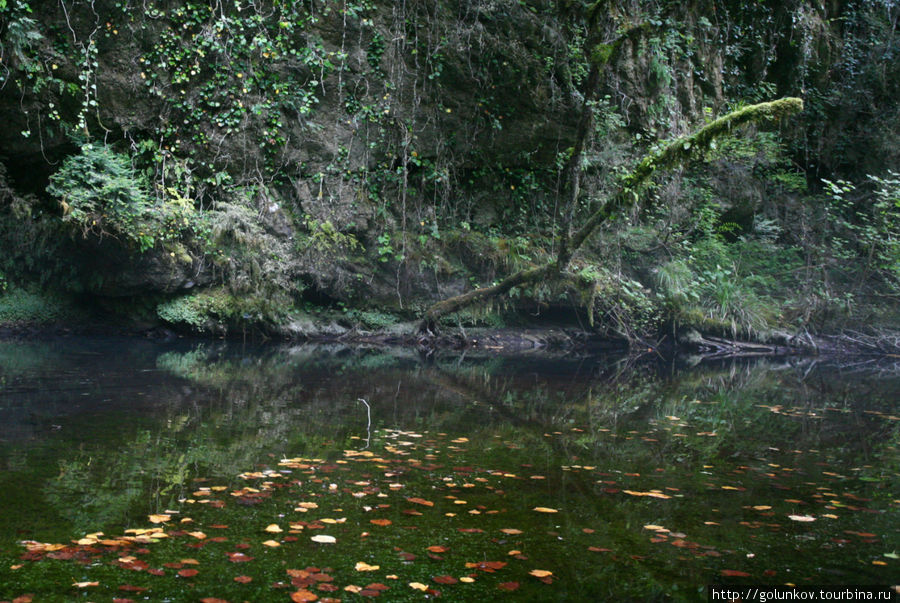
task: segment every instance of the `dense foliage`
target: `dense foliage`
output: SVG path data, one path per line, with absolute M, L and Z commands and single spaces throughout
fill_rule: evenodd
M 691 6 L 665 0 L 620 2 L 471 0 L 400 4 L 365 0 L 235 3 L 32 0 L 0 3 L 0 161 L 0 286 L 84 291 L 101 301 L 121 296 L 120 311 L 151 305 L 158 320 L 194 329 L 262 327 L 274 331 L 323 306 L 352 323 L 364 311 L 415 319 L 434 301 L 553 260 L 570 229 L 598 211 L 642 158 L 730 112 L 781 96 L 801 96 L 806 110 L 799 119 L 725 137 L 676 173 L 656 176 L 655 184 L 576 252 L 566 280 L 517 286 L 487 310 L 510 321 L 522 313 L 563 312 L 589 329 L 632 340 L 688 329 L 764 339 L 776 330 L 798 333 L 895 320 L 900 283 L 898 205 L 900 44 L 895 35 L 900 7 L 888 0 L 757 2 L 707 0 Z M 478 320 L 468 309 L 449 323 Z

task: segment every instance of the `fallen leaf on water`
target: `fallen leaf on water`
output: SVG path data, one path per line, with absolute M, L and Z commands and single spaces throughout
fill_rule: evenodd
M 283 529 L 281 528 L 276 524 L 269 524 L 265 529 L 266 532 L 273 533 L 279 533 L 283 532 Z
M 499 561 L 484 561 L 476 563 L 467 562 L 464 567 L 471 569 L 478 569 L 488 573 L 492 573 L 497 570 L 504 568 L 507 564 L 507 562 Z
M 459 577 L 459 581 L 463 583 L 471 583 L 475 582 L 475 579 L 469 576 Z
M 506 582 L 498 584 L 498 588 L 501 590 L 510 592 L 518 589 L 520 585 L 518 582 Z
M 627 490 L 623 490 L 623 492 L 632 496 L 647 497 L 657 498 L 662 499 L 669 499 L 672 497 L 659 492 L 651 491 L 647 492 L 643 492 Z
M 373 519 L 369 522 L 375 525 L 382 526 L 387 526 L 392 524 L 392 521 L 388 519 Z
M 243 575 L 238 576 L 234 577 L 234 581 L 239 583 L 246 584 L 252 581 L 253 579 L 252 577 Z
M 728 577 L 748 577 L 752 575 L 744 571 L 736 570 L 724 569 L 720 571 L 721 575 Z
M 518 550 L 510 550 L 507 554 L 507 555 L 512 556 L 521 555 L 522 553 L 522 551 Z
M 411 588 L 422 591 L 426 591 L 430 588 L 425 584 L 418 582 L 410 582 L 409 585 Z
M 273 540 L 269 540 L 262 542 L 263 545 L 272 548 L 279 547 L 282 545 L 278 542 Z
M 760 511 L 769 510 L 773 507 L 766 505 L 758 505 L 751 507 L 755 510 Z
M 248 562 L 254 559 L 254 558 L 243 553 L 239 552 L 232 553 L 227 553 L 230 562 Z
M 806 515 L 788 515 L 788 518 L 794 521 L 801 522 L 812 522 L 816 520 L 816 518 L 812 516 Z
M 529 575 L 539 578 L 543 578 L 548 577 L 553 575 L 553 572 L 545 570 L 538 569 L 534 569 L 529 572 Z
M 151 523 L 163 523 L 169 521 L 171 518 L 171 516 L 167 514 L 151 514 L 148 518 Z
M 432 579 L 437 583 L 446 585 L 455 584 L 459 581 L 455 577 L 447 575 L 441 575 L 439 576 L 434 576 Z
M 359 572 L 368 571 L 374 571 L 380 569 L 380 565 L 371 565 L 365 562 L 356 562 L 355 567 L 356 571 L 361 571 Z
M 449 551 L 449 548 L 446 547 L 441 545 L 435 545 L 427 547 L 427 550 L 434 553 L 444 553 Z
M 178 576 L 185 577 L 191 577 L 195 576 L 199 573 L 198 570 L 194 569 L 183 569 L 178 572 Z
M 523 531 L 518 529 L 510 528 L 506 528 L 499 530 L 503 533 L 509 535 L 518 535 L 523 533 Z
M 408 502 L 430 507 L 434 506 L 433 502 L 421 498 L 415 497 L 409 497 L 405 499 L 408 501 Z
M 314 542 L 325 544 L 332 544 L 336 543 L 336 538 L 332 536 L 328 535 L 317 535 L 310 538 Z
M 556 513 L 559 511 L 556 509 L 545 507 L 536 507 L 532 510 L 534 511 L 542 513 Z
M 296 603 L 312 602 L 318 600 L 318 596 L 311 592 L 307 590 L 298 590 L 300 591 L 292 592 L 290 596 L 292 601 Z
M 85 581 L 87 582 L 77 582 L 73 583 L 73 586 L 79 588 L 83 588 L 90 587 L 99 586 L 99 582 L 93 581 L 95 582 L 91 582 Z

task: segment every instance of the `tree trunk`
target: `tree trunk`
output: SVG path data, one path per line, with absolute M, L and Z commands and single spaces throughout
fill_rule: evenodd
M 703 156 L 712 141 L 742 125 L 768 121 L 776 121 L 802 111 L 804 102 L 798 98 L 790 97 L 749 106 L 730 113 L 706 125 L 695 133 L 677 140 L 663 148 L 644 157 L 634 170 L 624 177 L 616 193 L 588 218 L 565 245 L 560 246 L 561 252 L 557 259 L 541 266 L 519 271 L 492 286 L 476 289 L 434 304 L 425 315 L 419 331 L 431 331 L 440 317 L 487 299 L 504 294 L 514 287 L 556 277 L 566 270 L 572 256 L 601 225 L 621 210 L 633 206 L 639 199 L 641 189 L 657 171 L 669 169 Z M 562 243 L 566 238 L 566 231 L 559 235 Z

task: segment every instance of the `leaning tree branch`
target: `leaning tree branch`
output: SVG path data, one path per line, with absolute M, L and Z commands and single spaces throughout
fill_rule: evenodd
M 514 273 L 493 286 L 476 289 L 438 302 L 429 308 L 424 317 L 420 330 L 430 330 L 441 317 L 469 306 L 506 293 L 517 286 L 556 278 L 565 271 L 573 255 L 600 226 L 619 212 L 637 203 L 642 189 L 656 172 L 673 168 L 702 157 L 714 140 L 745 124 L 779 120 L 802 111 L 802 99 L 789 97 L 773 101 L 749 106 L 730 113 L 711 122 L 693 134 L 683 137 L 644 157 L 632 171 L 622 179 L 616 193 L 585 221 L 569 240 L 569 245 L 562 247 L 555 261 Z

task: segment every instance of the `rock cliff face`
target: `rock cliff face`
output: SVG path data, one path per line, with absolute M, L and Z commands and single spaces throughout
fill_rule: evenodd
M 541 0 L 441 0 L 433 2 L 363 0 L 229 1 L 0 0 L 0 162 L 2 271 L 10 277 L 104 297 L 141 297 L 160 305 L 159 317 L 178 322 L 173 303 L 186 312 L 206 312 L 185 322 L 193 327 L 247 321 L 286 323 L 289 311 L 303 302 L 415 314 L 428 302 L 490 280 L 511 266 L 548 253 L 560 207 L 562 166 L 574 141 L 590 60 L 606 60 L 594 115 L 594 135 L 585 158 L 585 194 L 578 211 L 587 212 L 622 167 L 654 141 L 682 134 L 732 104 L 813 90 L 818 96 L 806 126 L 787 133 L 795 159 L 805 152 L 806 169 L 881 172 L 868 154 L 851 166 L 839 156 L 870 142 L 884 151 L 878 161 L 897 161 L 897 145 L 877 130 L 867 134 L 826 96 L 866 75 L 849 61 L 894 45 L 861 41 L 863 34 L 879 29 L 864 19 L 896 23 L 897 7 L 839 2 L 739 3 L 724 0 L 590 3 Z M 713 190 L 726 191 L 717 209 L 747 229 L 764 203 L 765 185 L 753 180 L 734 186 L 752 167 L 716 168 Z M 869 103 L 897 125 L 896 79 L 885 70 Z M 629 26 L 644 32 L 623 42 L 620 51 L 599 59 Z M 669 182 L 658 194 L 674 206 L 682 189 Z M 896 62 L 880 61 L 896 75 Z

